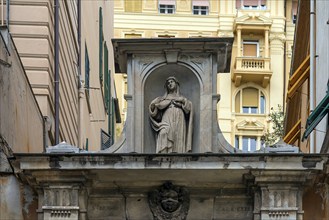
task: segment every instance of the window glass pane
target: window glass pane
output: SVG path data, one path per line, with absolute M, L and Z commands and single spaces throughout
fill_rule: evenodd
M 257 107 L 250 107 L 250 113 L 255 114 L 259 113 L 257 111 Z
M 243 141 L 242 145 L 243 143 L 242 150 L 247 152 L 248 150 L 249 143 L 249 139 L 247 137 L 243 137 Z
M 250 148 L 249 148 L 251 152 L 256 151 L 257 139 L 256 137 L 251 137 L 249 138 L 250 142 Z
M 235 138 L 235 148 L 238 149 L 239 149 L 239 136 L 236 135 Z
M 265 97 L 263 93 L 261 93 L 260 100 L 260 114 L 265 114 L 265 106 L 266 102 L 265 101 Z

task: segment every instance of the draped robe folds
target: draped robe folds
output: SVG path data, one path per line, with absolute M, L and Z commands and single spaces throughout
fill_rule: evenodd
M 172 152 L 183 153 L 191 151 L 192 141 L 192 120 L 193 116 L 192 109 L 192 103 L 184 97 L 180 96 L 172 97 L 167 96 L 163 97 L 158 97 L 152 101 L 149 107 L 150 116 L 152 128 L 157 132 L 156 143 L 156 153 L 168 153 Z M 178 98 L 186 100 L 183 102 L 179 102 L 179 104 L 174 103 Z M 152 109 L 152 103 L 154 107 Z

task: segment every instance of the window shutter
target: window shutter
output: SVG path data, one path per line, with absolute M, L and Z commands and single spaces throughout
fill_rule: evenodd
M 108 59 L 108 50 L 106 42 L 104 44 L 104 86 L 105 104 L 107 110 L 109 107 L 109 101 L 110 97 L 109 96 L 110 80 L 109 76 Z
M 193 0 L 193 6 L 205 6 L 209 7 L 209 0 Z
M 176 0 L 159 0 L 159 6 L 160 4 L 163 5 L 176 5 Z
M 242 97 L 243 106 L 252 107 L 258 107 L 258 90 L 253 88 L 246 88 L 244 89 L 243 90 L 243 99 Z
M 241 7 L 241 0 L 236 0 L 236 9 L 240 9 Z
M 142 12 L 142 0 L 125 0 L 125 12 Z
M 102 9 L 100 6 L 99 11 L 99 76 L 101 85 L 102 85 L 103 79 L 103 22 Z
M 85 87 L 86 91 L 85 89 L 88 99 L 89 97 L 89 90 L 90 84 L 89 79 L 90 75 L 89 77 L 90 70 L 89 57 L 88 53 L 87 46 L 85 46 Z
M 244 43 L 243 46 L 243 54 L 244 56 L 255 57 L 257 56 L 257 44 L 252 44 Z
M 298 2 L 297 1 L 293 1 L 292 4 L 292 15 L 297 15 Z
M 258 2 L 260 1 L 257 0 L 243 0 L 243 5 L 246 6 L 258 6 Z
M 266 0 L 261 0 L 261 4 L 262 6 L 266 6 Z

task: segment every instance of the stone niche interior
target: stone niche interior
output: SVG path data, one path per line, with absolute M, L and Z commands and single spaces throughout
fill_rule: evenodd
M 164 64 L 154 69 L 147 77 L 145 81 L 144 88 L 144 105 L 143 103 L 144 111 L 144 153 L 155 153 L 155 134 L 152 130 L 150 122 L 149 117 L 148 109 L 149 105 L 154 98 L 161 96 L 165 93 L 165 82 L 168 77 L 172 76 L 176 77 L 180 84 L 180 93 L 193 103 L 193 134 L 199 134 L 200 110 L 200 82 L 195 74 L 192 70 L 185 66 L 178 64 Z M 199 135 L 193 135 L 192 146 L 192 152 L 196 152 L 198 151 L 197 147 L 199 146 Z

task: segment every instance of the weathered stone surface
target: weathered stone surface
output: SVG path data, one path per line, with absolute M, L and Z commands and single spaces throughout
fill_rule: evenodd
M 134 154 L 72 154 L 68 155 L 54 154 L 43 154 L 37 155 L 15 154 L 16 159 L 13 163 L 15 170 L 24 172 L 27 182 L 39 192 L 39 213 L 40 219 L 50 219 L 70 214 L 67 219 L 100 219 L 125 219 L 138 220 L 153 219 L 154 217 L 149 206 L 148 195 L 167 181 L 187 189 L 190 196 L 190 203 L 186 220 L 206 220 L 210 219 L 223 220 L 264 220 L 279 218 L 283 220 L 303 220 L 302 197 L 304 187 L 313 182 L 315 177 L 328 165 L 328 155 L 278 154 L 250 154 L 238 155 L 216 154 L 172 154 L 164 155 L 154 154 L 150 155 Z M 58 167 L 54 169 L 50 163 L 56 159 Z M 312 167 L 303 166 L 308 163 L 313 163 Z M 324 198 L 326 193 L 322 194 Z
M 125 131 L 121 140 L 108 149 L 101 152 L 108 153 L 157 153 L 155 137 L 149 117 L 149 104 L 157 97 L 163 95 L 163 84 L 169 76 L 173 76 L 181 83 L 180 90 L 186 99 L 193 103 L 193 132 L 192 145 L 190 149 L 183 151 L 176 151 L 180 153 L 187 152 L 199 153 L 210 152 L 218 152 L 227 153 L 235 151 L 233 147 L 225 140 L 218 126 L 217 119 L 217 105 L 219 93 L 217 95 L 217 76 L 218 72 L 224 72 L 228 71 L 230 67 L 231 51 L 233 40 L 232 38 L 191 38 L 187 39 L 115 39 L 112 41 L 114 45 L 116 53 L 116 61 L 121 70 L 127 74 L 128 90 L 127 99 L 127 114 Z M 169 153 L 169 151 L 160 153 Z
M 253 218 L 253 206 L 252 199 L 250 198 L 245 197 L 242 195 L 240 195 L 240 198 L 236 196 L 226 196 L 216 197 L 215 201 L 214 210 L 214 219 L 219 220 L 252 220 Z

